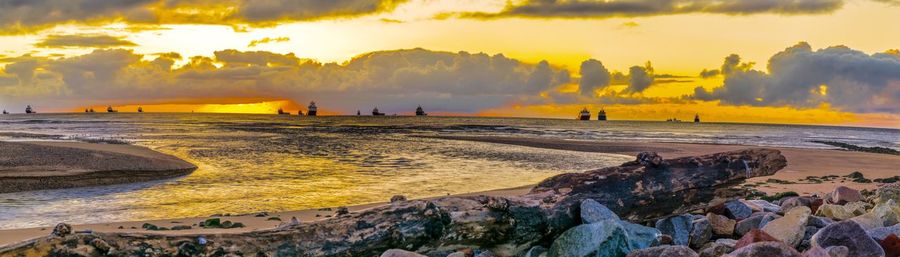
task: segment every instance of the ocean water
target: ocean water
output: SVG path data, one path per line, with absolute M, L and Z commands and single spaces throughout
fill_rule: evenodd
M 0 194 L 0 229 L 46 226 L 60 222 L 87 223 L 291 210 L 349 205 L 386 201 L 393 195 L 400 194 L 415 198 L 482 191 L 528 185 L 559 173 L 576 172 L 619 164 L 634 157 L 611 154 L 577 152 L 475 142 L 435 139 L 421 136 L 439 135 L 513 136 L 606 141 L 645 141 L 738 144 L 811 148 L 833 148 L 811 140 L 831 140 L 866 146 L 881 146 L 897 149 L 900 144 L 900 130 L 817 126 L 617 121 L 609 122 L 542 119 L 451 117 L 311 117 L 227 114 L 158 114 L 98 113 L 79 114 L 0 115 L 0 140 L 66 140 L 124 142 L 147 147 L 185 159 L 199 166 L 198 170 L 184 177 L 146 183 Z

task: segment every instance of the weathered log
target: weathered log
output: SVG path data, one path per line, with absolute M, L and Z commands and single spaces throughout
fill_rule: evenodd
M 112 233 L 76 234 L 62 237 L 50 236 L 6 249 L 0 249 L 0 255 L 23 256 L 27 253 L 63 256 L 89 256 L 96 255 L 129 256 L 137 255 L 218 256 L 231 254 L 243 256 L 377 256 L 383 251 L 394 248 L 406 249 L 434 256 L 443 256 L 459 248 L 489 249 L 498 256 L 513 256 L 528 250 L 532 245 L 547 244 L 561 232 L 579 223 L 577 209 L 581 200 L 591 198 L 608 206 L 624 218 L 638 221 L 678 213 L 701 207 L 715 197 L 714 190 L 734 186 L 749 177 L 771 175 L 786 165 L 785 159 L 777 150 L 750 149 L 703 156 L 664 160 L 654 153 L 638 154 L 638 160 L 614 167 L 576 174 L 564 174 L 547 179 L 536 186 L 532 192 L 523 196 L 506 198 L 482 196 L 466 197 L 448 197 L 431 200 L 407 201 L 311 223 L 305 223 L 285 228 L 236 234 L 221 234 L 176 236 Z

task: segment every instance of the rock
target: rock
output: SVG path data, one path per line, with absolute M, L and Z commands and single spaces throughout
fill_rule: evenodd
M 827 202 L 834 203 L 834 204 L 843 205 L 847 203 L 855 202 L 863 200 L 864 198 L 861 193 L 857 190 L 844 186 L 839 186 L 834 189 L 834 191 L 830 193 Z
M 817 228 L 822 228 L 832 223 L 834 223 L 834 221 L 828 218 L 816 216 L 810 216 L 807 222 L 808 227 L 809 226 L 813 226 Z
M 467 257 L 467 254 L 465 252 L 457 251 L 458 252 L 454 252 L 446 256 L 447 257 Z
M 844 205 L 826 204 L 822 205 L 817 211 L 815 215 L 837 220 L 843 220 L 852 218 L 866 213 L 867 204 L 860 202 L 854 202 Z
M 829 253 L 824 249 L 820 247 L 814 247 L 802 253 L 802 257 L 831 257 Z
M 390 203 L 403 202 L 407 201 L 407 197 L 403 195 L 395 195 L 390 198 Z
M 801 254 L 788 245 L 782 242 L 758 242 L 746 246 L 732 252 L 727 256 L 734 257 L 801 257 Z
M 677 245 L 688 245 L 690 237 L 692 221 L 693 219 L 692 215 L 686 214 L 669 217 L 657 221 L 655 227 L 663 234 L 670 235 L 673 239 L 673 243 Z
M 541 246 L 534 246 L 523 256 L 526 257 L 540 257 L 546 253 L 547 251 L 547 249 Z
M 801 206 L 805 206 L 809 208 L 814 213 L 818 208 L 820 206 L 824 204 L 823 200 L 815 197 L 805 196 L 800 196 L 796 197 L 789 197 L 782 200 L 781 205 L 781 210 L 786 213 L 791 210 L 790 209 Z
M 789 210 L 784 217 L 776 219 L 766 224 L 762 229 L 765 232 L 775 238 L 793 247 L 798 246 L 801 242 L 805 233 L 806 224 L 811 212 L 809 208 L 805 206 L 800 206 Z
M 848 257 L 849 255 L 849 250 L 847 247 L 843 246 L 830 246 L 825 249 L 827 253 L 828 253 L 830 257 Z
M 772 213 L 769 213 L 765 214 L 760 222 L 759 227 L 760 229 L 766 225 L 770 222 L 777 219 L 782 218 L 782 216 L 777 214 Z
M 856 257 L 882 257 L 886 255 L 883 250 L 875 240 L 868 236 L 860 225 L 852 221 L 840 221 L 832 224 L 821 229 L 812 237 L 811 242 L 812 247 L 821 247 L 827 249 L 832 246 L 846 246 L 849 250 L 849 256 Z
M 487 250 L 483 251 L 482 251 L 475 255 L 475 257 L 495 257 L 495 255 L 490 251 L 485 251 Z
M 700 257 L 719 257 L 733 251 L 733 248 L 719 243 L 712 242 L 706 244 L 700 249 L 699 254 Z
M 777 213 L 781 211 L 781 207 L 770 202 L 765 200 L 757 199 L 759 200 L 743 200 L 746 202 L 761 207 L 763 212 L 768 212 Z
M 698 254 L 689 248 L 685 246 L 678 245 L 674 246 L 668 245 L 670 246 L 660 246 L 637 250 L 632 252 L 627 255 L 627 257 L 698 257 Z
M 657 229 L 640 225 L 622 221 L 619 221 L 619 225 L 623 227 L 628 237 L 628 243 L 631 249 L 641 249 L 650 247 L 655 246 L 660 244 L 659 237 L 662 233 Z
M 621 219 L 614 213 L 605 206 L 592 199 L 587 199 L 582 201 L 580 205 L 580 215 L 582 222 L 586 224 L 598 222 L 605 220 L 615 220 L 617 221 Z
M 51 234 L 53 236 L 60 237 L 64 237 L 73 233 L 73 229 L 72 229 L 71 225 L 64 223 L 58 223 L 54 228 Z
M 732 219 L 736 220 L 740 220 L 744 219 L 748 217 L 753 213 L 752 209 L 741 201 L 733 200 L 734 201 L 729 201 L 724 204 L 725 210 L 725 216 Z
M 754 215 L 743 220 L 737 222 L 735 228 L 735 232 L 738 236 L 742 236 L 752 230 L 761 228 L 760 224 L 765 215 L 766 214 L 760 215 Z
M 624 230 L 616 221 L 608 220 L 595 223 L 579 225 L 566 231 L 554 240 L 548 252 L 548 256 L 554 257 L 559 256 L 581 257 L 594 256 L 621 256 L 626 254 L 631 251 L 630 247 L 627 242 L 627 237 Z
M 335 213 L 337 215 L 345 215 L 350 213 L 348 208 L 346 207 L 338 207 Z
M 766 241 L 782 242 L 761 230 L 757 229 L 753 229 L 738 240 L 734 245 L 733 249 L 739 249 L 748 245 L 759 242 L 768 242 Z
M 399 249 L 390 249 L 381 254 L 380 257 L 427 257 L 427 256 L 412 252 Z
M 661 234 L 658 239 L 661 245 L 672 245 L 674 244 L 674 240 L 670 235 L 662 234 Z
M 733 239 L 727 238 L 721 238 L 723 239 L 718 239 L 714 242 L 716 243 L 724 245 L 729 247 L 734 248 L 737 242 L 738 241 Z
M 703 218 L 695 219 L 692 223 L 692 228 L 690 232 L 689 240 L 689 244 L 693 249 L 698 249 L 708 242 L 712 236 L 712 227 L 709 221 L 706 217 L 701 217 Z
M 895 183 L 888 184 L 881 186 L 877 189 L 876 189 L 873 201 L 876 204 L 887 202 L 889 200 L 893 200 L 896 202 L 900 202 L 900 182 L 893 182 Z
M 99 253 L 104 255 L 108 253 L 110 251 L 111 247 L 107 242 L 99 238 L 96 238 L 90 241 L 90 245 L 94 247 Z
M 883 227 L 879 228 L 869 229 L 866 232 L 869 236 L 878 241 L 882 240 L 891 234 L 900 235 L 900 224 L 896 224 L 896 225 L 888 227 Z
M 724 216 L 710 213 L 708 213 L 706 217 L 708 219 L 711 226 L 714 234 L 720 236 L 729 236 L 733 235 L 736 222 Z
M 885 252 L 886 256 L 891 256 L 893 257 L 900 256 L 900 238 L 895 234 L 891 234 L 884 239 L 878 242 Z
M 870 212 L 850 219 L 860 224 L 865 229 L 871 229 L 881 227 L 896 225 L 900 219 L 900 208 L 894 200 L 887 200 L 889 201 L 877 204 Z

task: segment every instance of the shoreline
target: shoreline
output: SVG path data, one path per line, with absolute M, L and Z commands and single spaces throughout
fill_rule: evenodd
M 768 147 L 780 150 L 788 159 L 788 167 L 772 176 L 749 179 L 747 183 L 756 183 L 771 179 L 797 181 L 807 176 L 822 175 L 845 175 L 853 171 L 859 171 L 869 178 L 881 178 L 894 173 L 891 163 L 900 163 L 900 156 L 835 150 Z M 195 227 L 187 230 L 170 230 L 152 231 L 141 228 L 144 223 L 150 223 L 157 226 L 166 227 L 195 224 L 211 217 L 196 217 L 141 221 L 133 221 L 87 224 L 72 224 L 76 231 L 88 230 L 101 233 L 106 232 L 144 234 L 181 235 L 232 233 L 240 233 L 274 228 L 282 222 L 288 222 L 291 217 L 298 217 L 302 223 L 324 220 L 335 214 L 334 208 L 297 210 L 271 213 L 266 216 L 257 216 L 257 213 L 217 217 L 225 221 L 240 222 L 246 226 L 242 228 L 220 229 L 207 229 Z M 666 158 L 671 158 L 728 151 L 758 146 L 703 144 L 631 142 L 601 142 L 570 140 L 530 138 L 468 137 L 450 136 L 429 136 L 433 138 L 452 140 L 461 140 L 575 151 L 608 153 L 633 156 L 642 151 L 656 151 Z M 843 185 L 861 189 L 876 188 L 875 182 L 867 184 L 843 181 L 830 181 L 830 183 L 812 184 L 769 184 L 756 189 L 769 193 L 788 191 L 795 191 L 802 194 L 831 191 L 836 186 Z M 0 248 L 13 245 L 49 234 L 52 229 L 47 227 L 22 228 L 20 229 L 0 230 Z M 522 195 L 530 191 L 534 185 L 525 185 L 520 187 L 462 194 L 452 196 L 484 195 L 495 196 L 511 196 Z M 347 206 L 350 211 L 356 212 L 389 204 L 384 202 Z M 269 220 L 269 217 L 280 217 L 281 221 Z M 432 199 L 437 197 L 423 198 Z

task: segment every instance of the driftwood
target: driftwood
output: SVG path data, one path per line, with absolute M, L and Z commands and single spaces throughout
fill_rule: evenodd
M 20 256 L 29 255 L 85 256 L 98 255 L 127 256 L 225 256 L 377 256 L 386 249 L 401 248 L 439 257 L 460 248 L 489 249 L 498 256 L 518 256 L 534 245 L 548 245 L 559 233 L 581 222 L 576 214 L 580 201 L 590 198 L 606 205 L 622 217 L 635 221 L 643 221 L 702 208 L 716 197 L 716 191 L 731 187 L 751 177 L 771 175 L 786 166 L 786 160 L 777 150 L 749 149 L 710 155 L 664 160 L 654 153 L 641 153 L 636 160 L 622 165 L 583 173 L 558 175 L 541 182 L 527 195 L 516 197 L 448 197 L 432 200 L 405 201 L 356 213 L 352 213 L 317 222 L 300 224 L 285 228 L 236 234 L 221 234 L 174 236 L 110 233 L 54 235 L 0 250 L 0 255 Z

